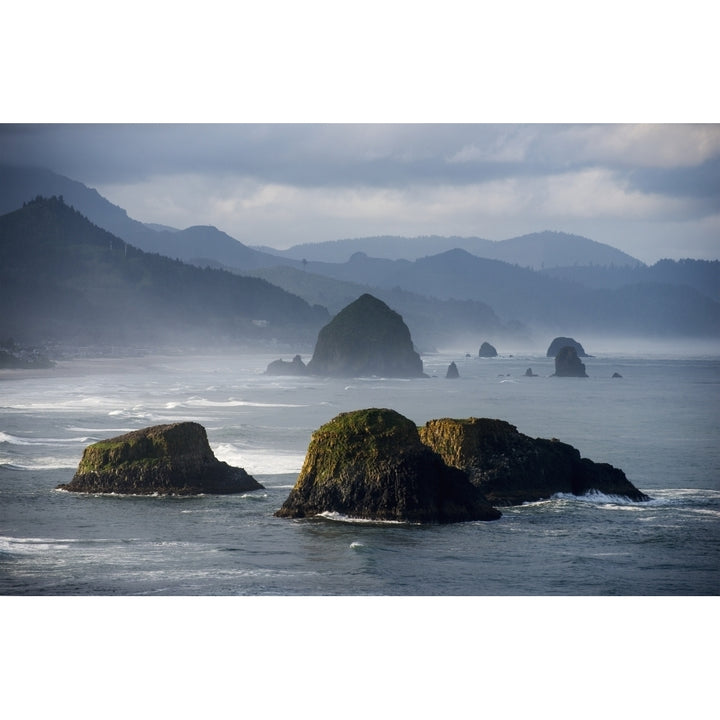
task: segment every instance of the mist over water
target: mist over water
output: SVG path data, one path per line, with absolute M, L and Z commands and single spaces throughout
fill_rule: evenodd
M 68 361 L 46 371 L 3 371 L 0 381 L 0 594 L 101 595 L 716 595 L 720 590 L 720 443 L 720 356 L 660 354 L 614 353 L 583 339 L 589 379 L 553 378 L 554 360 L 537 351 L 500 350 L 498 358 L 480 359 L 474 347 L 423 356 L 426 379 L 272 377 L 263 372 L 281 353 L 210 356 L 164 356 Z M 583 456 L 622 468 L 633 484 L 653 498 L 649 503 L 632 503 L 607 496 L 562 497 L 504 510 L 501 521 L 440 526 L 353 522 L 337 516 L 295 522 L 273 517 L 295 482 L 313 431 L 339 413 L 367 407 L 391 407 L 419 424 L 440 417 L 491 417 L 507 420 L 528 436 L 557 438 L 578 448 Z M 76 495 L 53 489 L 72 478 L 86 444 L 142 427 L 183 420 L 202 423 L 217 458 L 247 469 L 266 489 L 240 495 L 185 498 Z M 449 362 L 457 363 L 460 379 L 444 378 Z M 538 377 L 524 377 L 529 366 Z

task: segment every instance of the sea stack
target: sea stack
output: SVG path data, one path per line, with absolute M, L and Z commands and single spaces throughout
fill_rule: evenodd
M 99 442 L 86 447 L 76 473 L 71 481 L 57 487 L 66 491 L 85 493 L 110 493 L 144 495 L 158 494 L 163 495 L 227 494 L 244 492 L 264 488 L 242 468 L 233 467 L 216 459 L 209 445 L 205 428 L 194 422 L 181 422 L 172 424 L 152 426 Z
M 532 438 L 518 432 L 515 426 L 501 420 L 473 417 L 466 419 L 446 419 L 431 420 L 419 430 L 421 441 L 437 452 L 448 465 L 465 470 L 492 505 L 516 505 L 548 498 L 557 493 L 581 495 L 594 491 L 624 497 L 634 501 L 647 501 L 649 497 L 637 489 L 626 477 L 623 471 L 610 465 L 581 458 L 579 451 L 570 445 L 554 439 Z
M 554 376 L 559 377 L 575 377 L 588 378 L 585 366 L 580 360 L 574 347 L 570 346 L 564 346 L 558 353 L 555 358 L 555 371 Z
M 413 378 L 425 377 L 422 360 L 414 349 L 409 330 L 402 317 L 383 302 L 368 293 L 363 295 L 339 312 L 319 333 L 313 355 L 307 366 L 308 372 L 313 375 L 341 377 L 366 377 L 371 376 Z
M 498 519 L 501 514 L 487 502 L 480 490 L 471 483 L 464 471 L 450 467 L 434 452 L 420 441 L 417 426 L 394 410 L 371 408 L 341 414 L 318 429 L 313 435 L 298 479 L 285 502 L 275 516 L 291 518 L 306 518 L 325 513 L 338 513 L 352 518 L 419 523 L 443 523 Z
M 498 354 L 496 348 L 488 342 L 483 342 L 479 350 L 478 356 L 485 358 L 497 357 Z
M 299 376 L 308 374 L 307 366 L 303 362 L 300 355 L 295 355 L 292 361 L 286 361 L 282 359 L 275 360 L 268 365 L 266 369 L 266 374 L 271 375 L 284 375 Z
M 456 364 L 453 360 L 448 367 L 446 374 L 446 379 L 456 379 L 460 378 L 458 369 Z
M 578 357 L 588 357 L 581 344 L 572 338 L 559 336 L 553 339 L 546 353 L 546 357 L 556 357 L 562 348 L 569 346 L 574 348 Z

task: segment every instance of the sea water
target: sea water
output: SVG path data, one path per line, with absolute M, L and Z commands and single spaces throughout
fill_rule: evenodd
M 555 378 L 553 359 L 527 352 L 486 359 L 456 351 L 423 356 L 426 379 L 279 377 L 263 374 L 275 354 L 176 355 L 63 361 L 50 370 L 0 372 L 0 595 L 181 596 L 503 596 L 720 595 L 720 357 L 610 354 L 584 359 L 589 378 Z M 506 420 L 531 437 L 553 437 L 575 446 L 584 457 L 620 467 L 634 485 L 653 498 L 644 504 L 602 495 L 558 495 L 543 501 L 505 509 L 499 521 L 425 526 L 401 523 L 358 522 L 333 514 L 298 521 L 273 517 L 296 481 L 313 431 L 342 411 L 389 406 L 421 425 L 433 418 L 491 417 Z M 55 489 L 72 478 L 87 444 L 146 426 L 186 420 L 202 423 L 217 458 L 248 470 L 266 489 L 230 496 L 175 497 L 74 494 Z M 461 378 L 445 379 L 449 362 L 456 361 Z

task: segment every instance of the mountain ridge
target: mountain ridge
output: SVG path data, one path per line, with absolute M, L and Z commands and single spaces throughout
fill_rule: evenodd
M 5 311 L 0 317 L 0 335 L 32 343 L 59 342 L 94 345 L 177 344 L 199 343 L 205 346 L 214 344 L 273 343 L 281 341 L 311 345 L 319 328 L 329 319 L 327 311 L 259 278 L 239 276 L 225 271 L 200 268 L 156 254 L 144 252 L 94 224 L 60 198 L 37 198 L 20 209 L 0 217 L 0 302 Z
M 436 235 L 409 237 L 388 235 L 345 239 L 295 245 L 285 250 L 261 249 L 287 259 L 328 262 L 344 262 L 357 252 L 384 259 L 401 259 L 416 260 L 425 256 L 436 255 L 455 248 L 464 250 L 476 256 L 536 269 L 561 265 L 593 265 L 642 266 L 642 262 L 613 247 L 582 236 L 556 231 L 546 230 L 498 241 L 493 241 L 473 236 L 440 236 Z

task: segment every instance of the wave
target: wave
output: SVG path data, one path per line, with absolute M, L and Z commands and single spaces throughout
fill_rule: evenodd
M 69 491 L 63 488 L 53 488 L 51 492 L 60 493 L 66 493 L 78 496 L 105 498 L 156 499 L 164 500 L 168 499 L 177 500 L 190 500 L 207 497 L 205 493 L 192 494 L 192 495 L 168 493 L 142 493 L 136 494 L 128 493 L 106 492 L 87 492 Z
M 406 521 L 396 520 L 390 520 L 370 519 L 350 517 L 344 514 L 333 511 L 326 511 L 315 515 L 318 517 L 335 522 L 338 522 L 352 524 L 371 524 L 394 525 L 409 525 L 420 524 Z
M 0 431 L 0 442 L 3 442 L 14 445 L 30 446 L 39 445 L 60 445 L 95 442 L 98 438 L 97 437 L 85 436 L 65 438 L 22 438 Z
M 0 536 L 0 553 L 11 554 L 43 554 L 49 551 L 60 550 L 87 545 L 110 545 L 119 543 L 117 539 L 103 538 L 60 538 Z
M 53 470 L 69 469 L 72 470 L 77 468 L 79 458 L 67 459 L 62 459 L 50 457 L 48 458 L 35 458 L 31 461 L 15 461 L 11 463 L 0 463 L 0 467 L 5 469 L 18 471 Z
M 592 490 L 582 495 L 576 495 L 568 493 L 557 493 L 552 496 L 553 499 L 569 500 L 593 504 L 608 505 L 606 504 L 629 506 L 647 506 L 647 501 L 637 501 L 629 499 L 626 496 L 607 494 L 594 490 Z
M 306 404 L 286 403 L 268 403 L 249 401 L 231 399 L 223 401 L 214 401 L 199 397 L 194 397 L 184 401 L 170 401 L 165 404 L 166 409 L 188 408 L 201 407 L 219 408 L 228 407 L 250 407 L 273 408 L 295 408 L 310 407 Z

